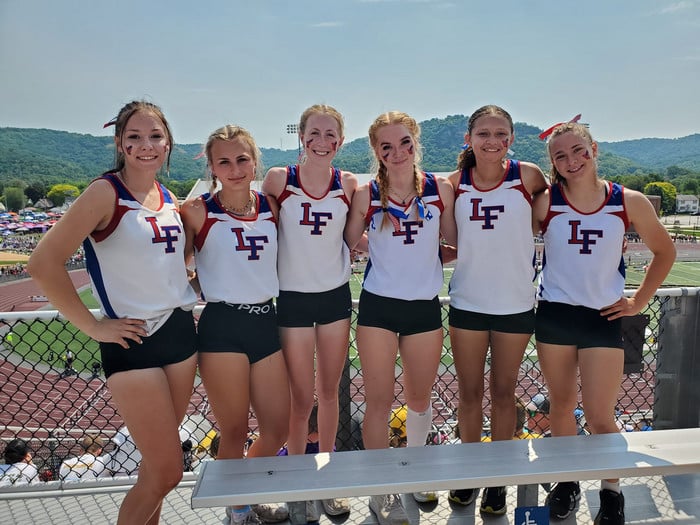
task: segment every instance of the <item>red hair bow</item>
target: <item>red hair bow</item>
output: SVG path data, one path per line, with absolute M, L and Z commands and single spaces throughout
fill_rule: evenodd
M 570 123 L 574 123 L 579 121 L 582 115 L 578 114 L 570 120 L 566 122 L 560 122 L 555 124 L 546 130 L 539 134 L 539 139 L 544 140 L 551 135 L 554 130 L 559 126 L 563 124 Z

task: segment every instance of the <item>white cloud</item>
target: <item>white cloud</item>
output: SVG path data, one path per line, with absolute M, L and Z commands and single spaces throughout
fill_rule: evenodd
M 682 1 L 674 3 L 660 10 L 660 14 L 672 14 L 689 9 L 693 8 L 697 2 L 690 0 L 682 0 Z

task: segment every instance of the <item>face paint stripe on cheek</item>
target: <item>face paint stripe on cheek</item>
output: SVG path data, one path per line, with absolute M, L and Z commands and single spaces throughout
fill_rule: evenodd
M 588 160 L 592 159 L 591 158 L 590 152 L 587 150 L 585 150 L 583 154 L 583 157 Z
M 338 144 L 337 142 L 332 142 L 331 145 L 332 149 L 335 153 L 336 150 L 337 152 Z
M 414 154 L 415 149 L 413 144 L 410 144 L 407 150 L 409 154 Z
M 131 152 L 133 148 L 133 145 L 129 145 L 126 147 L 126 151 L 127 155 L 131 155 Z
M 381 155 L 382 160 L 387 161 L 390 155 L 390 152 L 387 152 Z
M 307 139 L 306 144 L 305 142 L 305 147 L 308 148 L 312 144 L 313 140 L 314 139 Z
M 506 139 L 505 139 L 502 141 L 502 145 L 504 148 L 508 148 L 509 146 L 509 141 Z

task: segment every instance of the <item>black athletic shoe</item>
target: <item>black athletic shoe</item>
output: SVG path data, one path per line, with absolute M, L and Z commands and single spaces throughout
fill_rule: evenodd
M 600 508 L 594 520 L 594 525 L 624 525 L 625 521 L 624 508 L 624 497 L 622 493 L 618 493 L 607 489 L 600 490 Z
M 474 502 L 476 498 L 477 494 L 477 489 L 460 489 L 456 490 L 450 490 L 448 498 L 451 501 L 460 505 L 467 506 Z
M 550 518 L 557 519 L 566 519 L 576 508 L 581 495 L 580 490 L 579 482 L 558 482 L 545 499 L 545 505 L 548 505 L 550 509 Z
M 498 515 L 502 515 L 506 513 L 506 487 L 489 487 L 484 489 L 480 507 L 480 511 L 483 513 Z

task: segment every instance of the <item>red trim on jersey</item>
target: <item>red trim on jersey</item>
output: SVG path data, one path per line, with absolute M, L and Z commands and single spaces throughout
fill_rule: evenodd
M 211 217 L 207 216 L 200 230 L 196 235 L 194 241 L 194 245 L 197 250 L 201 251 L 211 228 L 218 222 L 222 222 L 221 219 Z
M 296 165 L 297 176 L 297 180 L 299 187 L 305 195 L 311 199 L 319 201 L 325 198 L 330 192 L 332 188 L 335 176 L 334 169 L 331 165 L 330 169 L 329 167 L 331 176 L 326 190 L 321 196 L 317 197 L 310 195 L 306 190 L 302 182 L 300 171 L 300 166 Z M 342 180 L 341 182 L 341 189 L 342 187 Z
M 114 207 L 111 219 L 107 225 L 101 230 L 93 231 L 90 235 L 95 242 L 101 242 L 111 235 L 119 224 L 122 218 L 128 211 L 137 209 L 119 204 L 119 194 L 114 180 L 119 180 L 115 175 L 115 178 L 102 177 L 94 180 L 105 180 L 110 183 L 114 191 Z M 124 187 L 120 180 L 119 184 Z
M 565 212 L 554 212 L 551 210 L 552 202 L 552 190 L 550 189 L 548 193 L 549 203 L 548 202 L 547 212 L 545 217 L 541 224 L 540 229 L 542 235 L 544 235 L 548 228 L 548 225 L 553 218 Z
M 509 172 L 511 165 L 511 159 L 507 159 L 506 166 L 500 181 L 497 185 L 491 188 L 487 189 L 483 189 L 479 187 L 476 183 L 472 174 L 473 167 L 471 168 L 469 173 L 472 186 L 477 190 L 483 193 L 493 191 L 499 188 L 505 181 Z
M 574 206 L 568 199 L 562 187 L 561 194 L 563 199 L 568 206 L 573 210 L 582 215 L 592 215 L 598 213 L 609 201 L 612 197 L 612 182 L 608 181 L 604 181 L 608 188 L 605 199 L 598 208 L 591 212 L 585 212 L 581 211 Z

